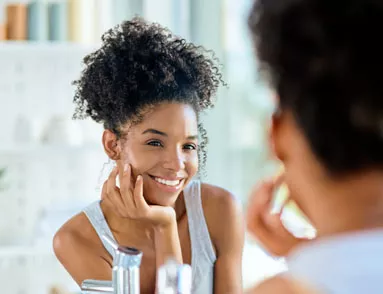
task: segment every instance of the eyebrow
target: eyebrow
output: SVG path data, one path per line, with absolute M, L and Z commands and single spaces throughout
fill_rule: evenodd
M 159 135 L 161 136 L 168 137 L 168 135 L 164 132 L 151 128 L 147 129 L 142 133 L 143 135 L 148 133 L 153 134 Z M 188 140 L 194 140 L 198 139 L 198 135 L 192 135 L 187 137 Z

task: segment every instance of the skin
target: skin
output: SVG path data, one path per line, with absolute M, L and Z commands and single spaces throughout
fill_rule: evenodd
M 285 172 L 283 178 L 289 189 L 291 198 L 306 215 L 317 230 L 317 239 L 324 237 L 347 233 L 379 228 L 383 227 L 383 174 L 381 170 L 370 169 L 351 173 L 347 175 L 335 177 L 330 175 L 313 153 L 305 137 L 300 130 L 292 114 L 286 109 L 273 117 L 271 144 L 275 155 L 283 163 Z M 296 247 L 303 242 L 316 242 L 305 240 L 297 239 L 284 228 L 279 214 L 270 215 L 270 201 L 272 197 L 272 191 L 280 184 L 281 180 L 268 180 L 261 184 L 253 193 L 247 216 L 247 226 L 250 232 L 255 235 L 266 248 L 276 255 L 287 255 Z M 264 282 L 248 292 L 248 294 L 278 293 L 289 294 L 303 293 L 296 288 L 297 282 L 278 276 Z M 316 289 L 311 289 L 304 293 L 310 293 Z
M 119 139 L 109 130 L 104 130 L 103 143 L 106 154 L 117 163 L 117 167 L 111 174 L 103 187 L 101 206 L 107 222 L 119 244 L 139 248 L 143 253 L 140 275 L 141 293 L 155 293 L 156 271 L 169 257 L 176 258 L 179 262 L 191 264 L 191 248 L 185 204 L 182 190 L 198 171 L 197 140 L 198 131 L 196 114 L 191 106 L 182 104 L 164 103 L 155 106 L 145 113 L 143 121 L 132 126 L 128 121 L 124 126 L 123 130 L 126 135 Z M 211 238 L 217 257 L 214 274 L 214 293 L 242 293 L 242 286 L 241 264 L 244 239 L 244 226 L 240 208 L 229 191 L 207 184 L 202 184 L 201 189 L 202 206 Z M 63 225 L 54 237 L 54 250 L 59 260 L 79 285 L 86 279 L 110 280 L 112 259 L 103 246 L 99 238 L 84 213 L 80 213 Z M 184 179 L 178 191 L 169 191 L 154 180 L 153 176 L 168 179 Z M 117 174 L 120 180 L 120 188 L 115 187 Z
M 295 294 L 321 294 L 308 286 L 300 282 L 296 281 L 289 280 L 281 276 L 277 276 L 269 279 L 262 283 L 255 289 L 250 290 L 245 294 L 260 293 L 274 293 Z

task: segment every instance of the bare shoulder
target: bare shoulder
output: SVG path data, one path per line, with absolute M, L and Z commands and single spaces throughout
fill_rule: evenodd
M 75 248 L 79 246 L 84 247 L 84 246 L 95 249 L 102 248 L 102 244 L 97 235 L 94 229 L 84 213 L 79 213 L 67 221 L 56 233 L 53 240 L 53 247 L 56 254 L 59 258 L 67 252 L 68 247 Z
M 236 208 L 239 204 L 237 200 L 233 194 L 229 191 L 223 188 L 213 185 L 205 183 L 201 183 L 201 195 L 203 206 L 209 209 L 209 206 L 212 206 L 219 205 L 223 207 L 232 208 Z
M 56 233 L 53 239 L 53 247 L 55 255 L 58 259 L 76 281 L 79 285 L 83 279 L 87 278 L 87 272 L 84 268 L 84 274 L 77 274 L 77 268 L 82 268 L 77 264 L 89 264 L 93 263 L 98 259 L 103 260 L 103 263 L 109 264 L 111 259 L 105 251 L 99 238 L 84 213 L 76 215 L 66 222 Z
M 239 202 L 232 193 L 227 190 L 220 187 L 204 183 L 201 183 L 201 194 L 202 204 L 204 211 L 205 217 L 208 222 L 217 219 L 221 219 L 223 214 L 227 216 L 227 217 L 242 216 L 242 211 L 241 206 Z
M 204 183 L 201 186 L 201 192 L 202 204 L 205 217 L 211 237 L 216 249 L 219 249 L 221 242 L 227 243 L 226 237 L 236 235 L 240 240 L 244 230 L 243 217 L 241 204 L 232 193 L 223 188 Z
M 261 283 L 256 287 L 246 292 L 245 294 L 266 294 L 270 293 L 281 294 L 319 294 L 319 293 L 310 288 L 306 285 L 303 284 L 296 281 L 293 281 L 282 276 L 275 276 L 275 277 L 268 279 Z

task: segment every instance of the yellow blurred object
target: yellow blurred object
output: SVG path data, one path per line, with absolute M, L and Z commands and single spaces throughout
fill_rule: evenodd
M 75 42 L 79 42 L 81 39 L 81 27 L 80 29 L 81 23 L 81 19 L 80 21 L 81 13 L 81 4 L 79 0 L 69 0 L 68 3 L 68 15 L 69 35 L 69 40 Z
M 6 11 L 7 33 L 7 38 L 10 40 L 27 40 L 27 8 L 26 4 L 8 4 L 6 7 Z
M 0 24 L 0 41 L 6 40 L 7 38 L 7 30 L 6 25 L 7 24 L 4 23 Z
M 49 291 L 48 293 L 51 294 L 70 294 L 70 292 L 69 292 L 65 289 L 63 287 L 57 286 L 53 286 Z
M 99 40 L 100 38 L 100 33 L 95 33 L 97 26 L 96 10 L 97 6 L 96 4 L 96 0 L 68 0 L 68 25 L 69 41 L 86 44 L 91 44 L 96 42 L 96 35 Z

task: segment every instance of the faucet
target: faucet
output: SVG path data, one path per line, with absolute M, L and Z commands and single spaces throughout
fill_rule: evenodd
M 104 234 L 102 238 L 111 245 L 115 252 L 115 256 L 113 260 L 112 281 L 90 280 L 92 279 L 84 280 L 81 286 L 81 293 L 86 294 L 106 293 L 113 294 L 140 294 L 140 280 L 139 269 L 141 264 L 142 252 L 134 248 L 128 247 L 120 246 L 110 237 Z
M 115 256 L 113 260 L 112 281 L 92 280 L 84 280 L 81 286 L 81 293 L 86 294 L 140 294 L 140 268 L 142 256 L 142 252 L 134 248 L 129 247 L 119 246 L 110 236 L 104 235 L 101 237 L 115 250 Z M 170 259 L 158 269 L 157 278 L 158 293 L 191 294 L 192 278 L 191 266 L 187 264 L 179 264 L 174 260 Z

